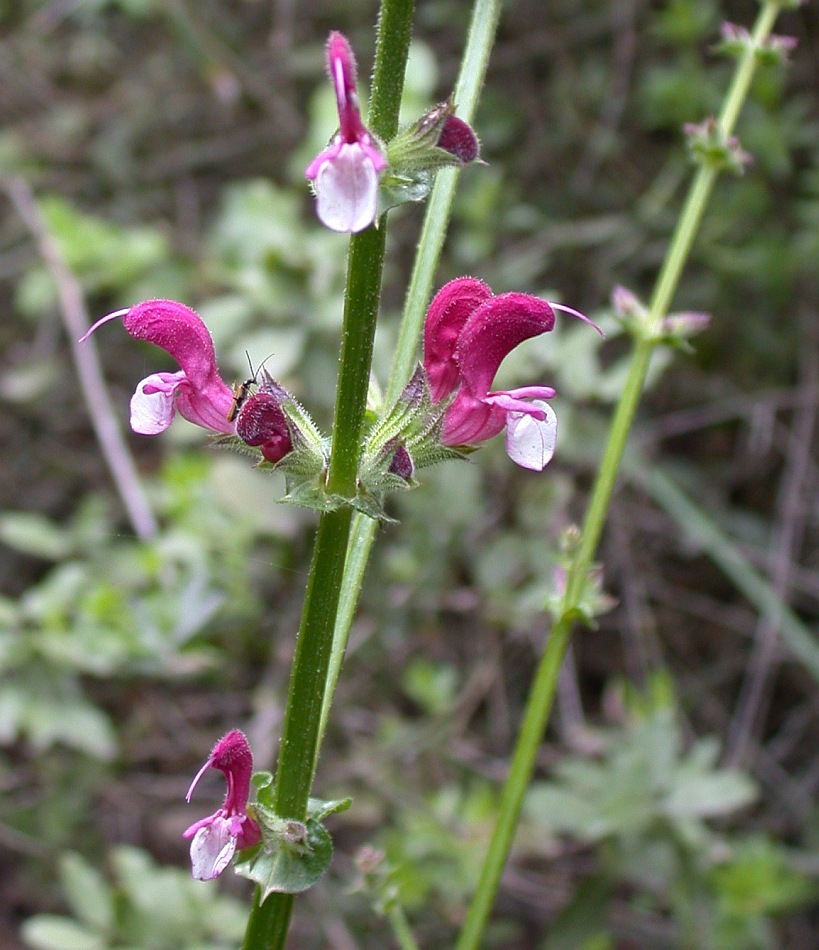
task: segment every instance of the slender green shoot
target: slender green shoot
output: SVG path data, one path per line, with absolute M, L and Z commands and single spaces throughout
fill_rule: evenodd
M 661 337 L 660 332 L 711 193 L 718 171 L 712 166 L 702 164 L 695 175 L 656 284 L 645 325 L 635 345 L 626 382 L 611 425 L 609 437 L 593 489 L 576 555 L 570 567 L 561 610 L 553 625 L 532 684 L 522 724 L 502 794 L 498 817 L 474 896 L 457 944 L 457 950 L 478 950 L 509 853 L 546 724 L 552 708 L 559 673 L 574 623 L 579 618 L 579 605 L 603 529 L 627 440 L 643 388 L 651 356 Z M 772 29 L 781 4 L 769 1 L 763 5 L 752 33 L 753 41 L 740 59 L 717 123 L 726 138 L 731 135 L 750 86 L 757 58 L 754 48 L 762 44 Z

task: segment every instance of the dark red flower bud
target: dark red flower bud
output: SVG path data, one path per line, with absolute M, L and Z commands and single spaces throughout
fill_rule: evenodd
M 411 456 L 407 449 L 402 445 L 398 445 L 395 451 L 390 465 L 388 471 L 408 481 L 412 478 L 414 471 L 414 464 Z
M 276 463 L 292 450 L 292 442 L 286 416 L 278 400 L 268 392 L 259 392 L 246 400 L 236 419 L 236 434 L 247 444 L 254 447 L 259 447 L 264 458 L 271 463 Z
M 468 123 L 454 115 L 448 115 L 446 119 L 436 146 L 455 156 L 463 164 L 467 164 L 477 159 L 479 152 L 479 145 L 477 137 Z

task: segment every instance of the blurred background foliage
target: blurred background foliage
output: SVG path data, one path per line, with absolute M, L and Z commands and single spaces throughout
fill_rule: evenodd
M 816 700 L 817 547 L 816 458 L 819 165 L 815 4 L 783 15 L 778 30 L 800 39 L 790 67 L 760 71 L 739 132 L 754 161 L 744 176 L 720 181 L 674 306 L 714 314 L 691 354 L 659 358 L 600 555 L 597 628 L 577 632 L 486 946 L 502 948 L 814 948 L 817 944 L 819 709 Z M 402 904 L 424 948 L 449 947 L 479 864 L 534 661 L 548 628 L 543 608 L 556 593 L 567 530 L 580 516 L 628 351 L 609 310 L 615 284 L 648 294 L 690 175 L 680 127 L 717 109 L 732 66 L 713 52 L 723 19 L 750 25 L 757 8 L 751 1 L 509 0 L 476 123 L 488 166 L 464 172 L 438 285 L 461 273 L 570 302 L 608 327 L 607 343 L 568 321 L 506 362 L 505 379 L 556 384 L 561 428 L 557 458 L 542 476 L 515 469 L 494 442 L 470 460 L 423 473 L 423 488 L 393 504 L 401 524 L 380 532 L 317 780 L 322 797 L 352 794 L 354 808 L 333 820 L 337 854 L 330 875 L 299 904 L 294 947 L 376 948 L 390 945 L 388 916 Z M 53 275 L 10 203 L 0 221 L 2 464 L 0 468 L 0 850 L 0 944 L 40 948 L 229 947 L 240 941 L 244 883 L 227 874 L 217 890 L 189 880 L 182 829 L 211 808 L 206 795 L 186 809 L 183 792 L 216 738 L 233 725 L 247 729 L 259 769 L 273 765 L 314 522 L 313 514 L 275 505 L 283 485 L 237 458 L 208 449 L 203 433 L 179 421 L 162 439 L 128 438 L 161 528 L 152 540 L 136 542 L 102 461 L 74 370 Z M 196 307 L 212 329 L 225 378 L 246 377 L 246 350 L 328 424 L 333 401 L 346 241 L 316 225 L 302 167 L 331 134 L 335 118 L 321 50 L 330 27 L 346 31 L 368 75 L 376 1 L 283 0 L 26 0 L 0 6 L 0 175 L 24 177 L 94 316 L 149 297 L 172 296 Z M 405 103 L 407 119 L 450 93 L 470 11 L 466 0 L 420 0 Z M 408 206 L 393 214 L 376 367 L 384 381 L 422 211 Z M 108 325 L 96 337 L 121 424 L 136 380 L 168 360 Z M 694 530 L 689 508 L 652 489 L 647 473 L 659 472 L 699 513 L 711 533 Z M 779 601 L 791 606 L 785 646 L 776 641 Z M 797 661 L 787 647 L 799 633 L 807 644 Z M 760 616 L 760 577 L 774 592 Z

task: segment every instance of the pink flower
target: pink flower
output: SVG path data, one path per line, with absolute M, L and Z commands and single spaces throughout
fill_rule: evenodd
M 443 443 L 450 446 L 466 445 L 486 440 L 506 429 L 506 450 L 511 459 L 524 468 L 541 471 L 554 454 L 557 430 L 556 416 L 546 401 L 555 395 L 555 390 L 547 386 L 530 386 L 504 391 L 489 391 L 502 360 L 523 341 L 554 329 L 555 309 L 566 311 L 590 323 L 586 317 L 571 309 L 527 294 L 514 292 L 494 296 L 486 284 L 474 278 L 464 277 L 448 282 L 431 302 L 426 318 L 424 340 L 424 364 L 434 404 L 454 394 L 444 416 Z
M 233 405 L 234 394 L 219 375 L 212 338 L 206 326 L 194 311 L 179 302 L 159 299 L 146 301 L 127 309 L 114 312 L 97 321 L 85 335 L 83 341 L 101 325 L 115 318 L 122 317 L 125 329 L 134 338 L 148 341 L 166 350 L 182 368 L 176 373 L 160 372 L 149 375 L 139 383 L 131 400 L 131 428 L 138 433 L 148 435 L 160 434 L 169 427 L 177 411 L 185 418 L 202 427 L 219 433 L 232 434 L 235 430 L 234 422 L 227 420 Z
M 241 731 L 234 729 L 217 742 L 207 760 L 194 778 L 186 796 L 186 801 L 190 802 L 193 791 L 207 769 L 214 768 L 223 772 L 227 783 L 227 792 L 223 805 L 213 814 L 192 824 L 183 834 L 184 839 L 193 838 L 190 849 L 193 877 L 198 880 L 210 880 L 219 876 L 229 863 L 235 851 L 255 846 L 261 841 L 261 832 L 255 820 L 248 815 L 246 809 L 253 766 L 251 753 L 246 737 Z
M 305 171 L 306 177 L 313 181 L 317 199 L 317 214 L 322 223 L 331 230 L 356 233 L 372 224 L 377 214 L 379 176 L 388 163 L 361 120 L 356 89 L 356 62 L 351 48 L 346 38 L 340 32 L 331 32 L 327 45 L 328 69 L 335 89 L 340 127 L 330 146 L 313 159 Z

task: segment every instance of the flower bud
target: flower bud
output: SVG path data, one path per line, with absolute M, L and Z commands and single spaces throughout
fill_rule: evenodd
M 286 416 L 278 400 L 268 392 L 261 391 L 247 399 L 240 410 L 236 420 L 236 433 L 247 445 L 260 448 L 263 457 L 274 465 L 292 450 L 292 441 Z

